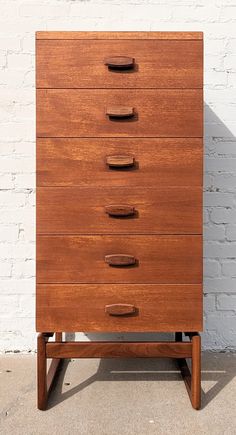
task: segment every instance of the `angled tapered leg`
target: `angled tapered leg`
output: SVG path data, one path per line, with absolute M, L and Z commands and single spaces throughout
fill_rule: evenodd
M 200 409 L 201 403 L 201 336 L 197 333 L 190 334 L 185 334 L 190 336 L 192 347 L 191 365 L 192 364 L 191 374 L 185 358 L 178 359 L 178 364 L 180 368 L 182 376 L 186 386 L 190 399 L 193 408 L 197 410 Z M 175 341 L 179 341 L 177 338 L 177 336 Z

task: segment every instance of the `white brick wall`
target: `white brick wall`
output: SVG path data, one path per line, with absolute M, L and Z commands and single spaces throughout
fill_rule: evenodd
M 35 267 L 35 236 L 34 229 L 35 219 L 34 198 L 35 176 L 35 113 L 34 66 L 34 31 L 39 30 L 154 30 L 175 30 L 204 31 L 205 35 L 205 202 L 204 218 L 205 226 L 205 282 L 204 291 L 205 331 L 203 335 L 204 348 L 217 349 L 236 349 L 236 126 L 236 0 L 96 0 L 44 0 L 38 1 L 0 0 L 0 209 L 0 350 L 26 350 L 35 349 L 34 317 Z

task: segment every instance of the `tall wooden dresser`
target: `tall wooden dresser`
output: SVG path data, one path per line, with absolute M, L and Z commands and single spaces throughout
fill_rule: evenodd
M 177 359 L 194 409 L 200 408 L 200 337 L 198 332 L 202 330 L 202 206 L 203 64 L 203 35 L 199 32 L 37 32 L 36 39 L 37 91 L 37 315 L 36 328 L 38 332 L 38 408 L 46 409 L 49 390 L 60 362 L 63 358 L 90 357 L 171 357 Z M 73 332 L 174 332 L 176 337 L 171 341 L 135 342 L 128 341 L 70 342 L 62 339 L 62 331 Z M 191 373 L 184 358 L 192 358 Z M 53 359 L 47 374 L 47 358 Z M 55 334 L 55 341 L 49 340 Z M 183 332 L 188 337 L 183 340 Z

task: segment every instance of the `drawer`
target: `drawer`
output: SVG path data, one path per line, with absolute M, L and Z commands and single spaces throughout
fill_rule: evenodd
M 196 138 L 137 138 L 125 140 L 120 138 L 91 138 L 55 139 L 37 138 L 37 186 L 68 186 L 72 185 L 85 186 L 102 186 L 106 187 L 115 186 L 155 186 L 159 187 L 168 186 L 202 186 L 202 162 L 203 150 L 202 139 Z M 122 166 L 122 161 L 116 166 L 109 166 L 107 160 L 108 156 L 123 156 L 123 163 L 126 157 L 133 159 L 133 166 Z
M 202 40 L 91 40 L 62 40 L 52 39 L 50 40 L 38 40 L 36 45 L 37 55 L 37 88 L 44 88 L 202 88 L 202 69 L 203 65 Z
M 150 233 L 163 234 L 200 234 L 202 230 L 202 188 L 181 188 L 177 187 L 167 188 L 129 188 L 125 187 L 109 188 L 51 187 L 37 189 L 37 233 L 73 234 L 100 233 L 134 233 L 146 234 Z
M 37 137 L 143 137 L 202 137 L 202 90 L 153 90 L 149 89 L 135 90 L 130 89 L 120 90 L 112 89 L 108 90 L 100 89 L 92 90 L 62 89 L 58 90 L 52 89 L 44 90 L 40 88 L 37 92 Z M 107 113 L 113 115 L 108 117 Z
M 37 331 L 53 331 L 122 332 L 142 332 L 153 331 L 166 332 L 202 330 L 202 290 L 201 285 L 134 285 L 130 284 L 116 285 L 107 284 L 99 285 L 94 284 L 90 285 L 56 285 L 37 285 Z M 122 309 L 128 311 L 134 309 L 133 314 L 111 315 L 106 311 L 121 312 Z M 131 307 L 117 307 L 105 308 L 109 305 L 131 305 Z
M 154 283 L 184 283 L 189 284 L 202 283 L 202 236 L 159 236 L 151 235 L 145 236 L 139 235 L 133 236 L 127 235 L 123 236 L 113 235 L 54 236 L 38 235 L 37 240 L 37 277 L 38 283 Z M 117 263 L 126 265 L 118 267 Z M 115 266 L 108 264 L 110 262 L 117 265 Z

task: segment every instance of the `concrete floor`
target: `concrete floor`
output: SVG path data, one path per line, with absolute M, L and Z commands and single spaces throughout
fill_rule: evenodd
M 232 435 L 236 434 L 236 354 L 204 353 L 202 360 L 202 410 L 196 411 L 192 409 L 183 383 L 173 360 L 153 359 L 121 360 L 105 360 L 93 359 L 65 361 L 58 379 L 58 384 L 52 391 L 48 411 L 37 411 L 36 406 L 36 387 L 35 377 L 36 357 L 31 355 L 8 355 L 0 357 L 0 433 L 4 435 L 54 434 L 61 435 L 79 434 L 98 435 L 133 435 L 166 434 L 183 435 L 195 434 Z

